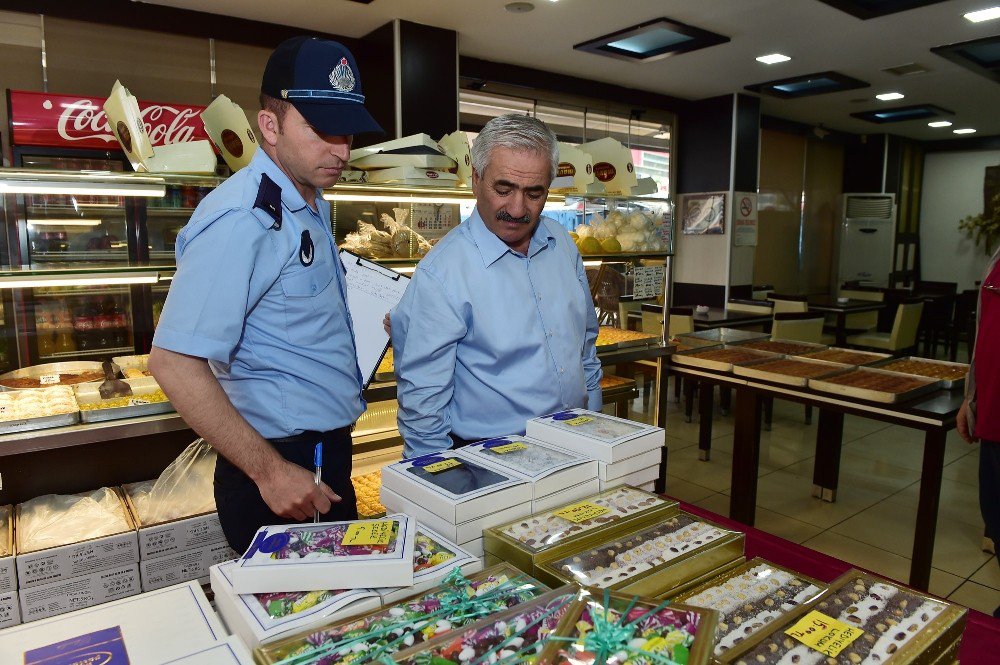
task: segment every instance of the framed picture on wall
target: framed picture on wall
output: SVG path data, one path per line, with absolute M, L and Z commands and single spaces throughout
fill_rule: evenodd
M 684 196 L 681 213 L 682 217 L 682 233 L 688 235 L 725 234 L 725 193 L 717 194 L 698 194 Z

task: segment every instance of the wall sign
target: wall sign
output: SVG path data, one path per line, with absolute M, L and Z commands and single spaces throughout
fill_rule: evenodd
M 683 207 L 681 211 L 682 221 L 682 234 L 689 235 L 724 234 L 725 230 L 725 194 L 698 194 L 696 195 L 686 195 L 683 199 Z
M 733 224 L 734 246 L 757 246 L 758 211 L 756 193 L 747 193 L 735 192 L 734 197 L 735 203 L 733 215 L 734 219 Z

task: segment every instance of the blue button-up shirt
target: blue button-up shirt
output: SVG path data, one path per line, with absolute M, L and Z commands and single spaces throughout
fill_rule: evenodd
M 329 205 L 317 191 L 316 211 L 308 205 L 289 180 L 262 149 L 257 151 L 251 163 L 228 179 L 204 199 L 176 239 L 177 268 L 153 340 L 155 347 L 206 359 L 235 408 L 265 438 L 287 437 L 308 430 L 327 431 L 354 423 L 363 410 L 362 381 L 356 357 L 352 323 L 347 309 L 343 272 L 330 227 Z M 273 218 L 255 204 L 263 173 L 281 188 L 282 228 L 272 228 Z M 312 262 L 302 253 L 306 230 L 314 246 Z
M 525 432 L 526 420 L 567 407 L 601 408 L 601 367 L 595 351 L 598 323 L 581 257 L 567 231 L 551 220 L 542 218 L 531 238 L 526 257 L 512 250 L 487 228 L 476 209 L 471 216 L 439 242 L 419 264 L 401 302 L 390 312 L 399 408 L 397 421 L 405 443 L 404 456 L 413 457 L 451 447 L 450 432 L 469 440 Z

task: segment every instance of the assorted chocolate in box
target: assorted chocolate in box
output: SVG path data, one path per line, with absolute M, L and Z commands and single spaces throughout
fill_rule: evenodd
M 641 526 L 659 521 L 677 511 L 677 502 L 629 486 L 619 486 L 582 500 L 572 502 L 545 512 L 522 518 L 485 530 L 483 536 L 485 549 L 488 554 L 510 563 L 527 572 L 539 575 L 536 563 L 541 558 L 575 553 L 586 546 L 582 541 L 603 538 L 614 531 Z

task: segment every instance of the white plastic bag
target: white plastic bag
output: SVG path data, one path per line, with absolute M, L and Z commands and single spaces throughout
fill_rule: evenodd
M 216 510 L 213 484 L 216 459 L 216 451 L 200 437 L 192 443 L 162 472 L 157 480 L 137 484 L 129 489 L 129 495 L 138 515 L 141 527 Z
M 92 492 L 78 495 L 44 495 L 21 504 L 17 528 L 19 536 L 19 552 L 25 553 L 69 544 L 130 530 L 130 526 L 125 516 L 124 507 L 116 493 L 108 488 L 101 488 Z

